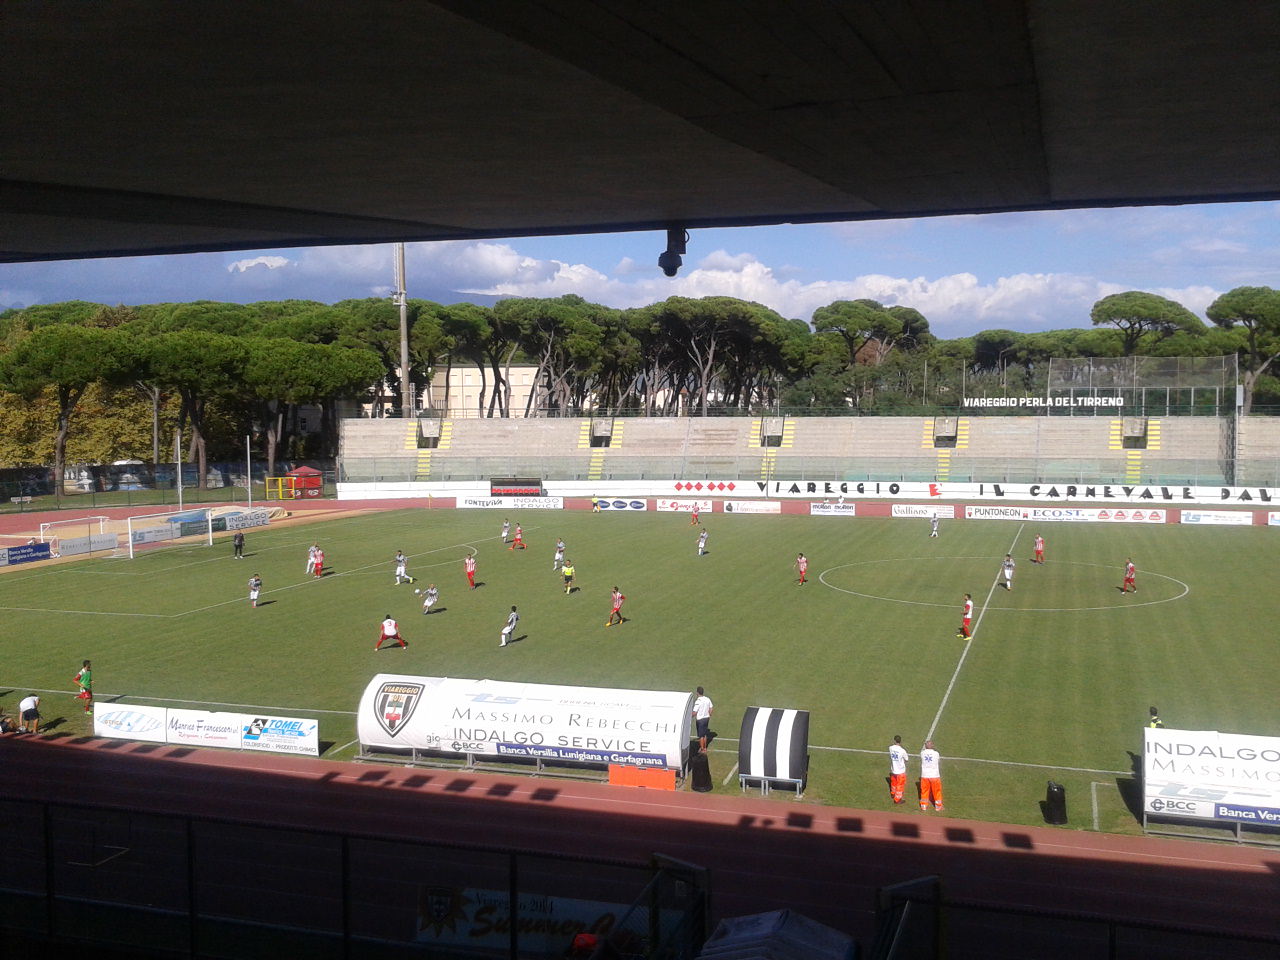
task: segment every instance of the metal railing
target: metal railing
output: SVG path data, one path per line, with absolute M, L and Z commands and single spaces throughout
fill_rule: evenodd
M 672 960 L 690 960 L 705 939 L 706 885 L 696 883 L 696 868 L 670 863 L 641 864 L 577 855 L 553 855 L 305 828 L 260 827 L 232 820 L 109 809 L 82 804 L 5 800 L 0 805 L 0 929 L 29 943 L 76 942 L 137 949 L 153 956 L 211 957 L 284 956 L 339 960 L 364 957 L 548 958 L 566 956 L 576 932 L 641 931 Z
M 433 456 L 430 476 L 420 476 L 416 457 L 345 458 L 339 463 L 339 482 L 485 481 L 494 476 L 516 475 L 535 476 L 551 481 L 591 481 L 605 488 L 610 481 L 731 480 L 745 484 L 763 480 L 959 482 L 1176 485 L 1213 486 L 1229 484 L 1229 464 L 1217 458 L 1149 459 L 1142 462 L 1140 475 L 1132 476 L 1126 457 L 955 457 L 946 476 L 940 474 L 937 456 L 929 452 L 917 457 L 811 457 L 781 456 L 765 466 L 760 455 L 627 456 L 611 452 L 597 470 L 592 471 L 588 452 L 578 456 L 558 457 L 522 456 L 493 457 Z M 1270 458 L 1237 462 L 1235 483 L 1253 486 L 1280 486 L 1280 461 Z

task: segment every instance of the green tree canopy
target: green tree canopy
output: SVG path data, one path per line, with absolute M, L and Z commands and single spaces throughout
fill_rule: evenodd
M 1105 297 L 1095 303 L 1091 311 L 1091 320 L 1094 326 L 1113 325 L 1122 333 L 1123 356 L 1133 355 L 1144 337 L 1154 342 L 1180 331 L 1191 333 L 1204 333 L 1204 324 L 1190 311 L 1180 304 L 1159 295 L 1142 291 L 1128 291 Z

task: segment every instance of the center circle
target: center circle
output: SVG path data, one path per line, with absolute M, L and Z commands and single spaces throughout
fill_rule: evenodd
M 1002 557 L 982 556 L 926 556 L 875 559 L 840 564 L 824 569 L 817 578 L 825 587 L 849 595 L 877 601 L 924 607 L 956 608 L 965 590 L 961 574 L 982 564 L 982 572 L 968 579 L 975 602 L 984 599 L 977 587 L 991 587 L 987 600 L 1005 595 L 999 569 Z M 1089 597 L 1101 595 L 1094 591 L 1109 590 L 1116 594 L 1114 602 L 1106 605 L 1086 605 L 1035 607 L 989 603 L 982 606 L 987 610 L 1029 613 L 1107 611 L 1161 604 L 1179 600 L 1191 593 L 1189 584 L 1170 576 L 1144 570 L 1139 571 L 1138 580 L 1141 585 L 1152 579 L 1160 583 L 1152 599 L 1137 600 L 1137 594 L 1119 595 L 1118 589 L 1121 577 L 1118 565 L 1058 560 L 1045 565 L 1044 570 L 1060 567 L 1093 568 L 1074 573 L 1073 579 L 1080 580 Z M 945 592 L 949 598 L 946 603 L 893 594 L 887 587 L 891 582 L 912 583 L 919 580 L 922 564 L 945 562 L 952 566 L 946 579 L 931 578 L 932 590 Z M 861 590 L 839 585 L 838 571 L 859 567 L 872 568 L 909 563 L 913 568 L 904 576 L 895 570 L 887 572 L 874 571 L 867 579 L 872 581 Z M 1035 588 L 1027 568 L 1036 569 L 1036 564 L 1020 563 L 1014 581 L 1015 593 L 1021 596 Z M 1092 570 L 1109 570 L 1114 575 L 1103 578 Z M 948 586 L 949 582 L 961 583 L 961 586 Z

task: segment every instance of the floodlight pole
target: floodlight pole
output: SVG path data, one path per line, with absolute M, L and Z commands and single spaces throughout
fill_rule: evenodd
M 252 480 L 251 449 L 250 447 L 251 435 L 246 434 L 246 477 L 247 503 L 248 507 L 252 509 Z
M 175 483 L 178 495 L 178 509 L 181 513 L 183 507 L 182 461 L 181 442 L 181 429 L 180 427 L 175 430 L 175 455 L 176 477 Z
M 403 242 L 394 244 L 395 286 L 392 298 L 399 308 L 400 356 L 400 385 L 402 418 L 409 419 L 414 415 L 410 379 L 405 258 L 405 246 Z

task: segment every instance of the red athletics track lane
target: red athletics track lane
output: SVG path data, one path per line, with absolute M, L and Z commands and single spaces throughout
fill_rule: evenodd
M 658 791 L 555 779 L 405 768 L 101 740 L 7 736 L 0 739 L 0 798 L 95 804 L 157 813 L 201 815 L 271 826 L 344 830 L 374 835 L 644 862 L 655 851 L 710 868 L 715 918 L 788 907 L 870 942 L 875 890 L 884 885 L 939 873 L 948 898 L 1062 911 L 1274 938 L 1280 929 L 1280 851 L 1202 842 L 1114 836 L 1066 829 L 1015 827 L 899 810 L 859 810 L 742 796 L 734 786 L 709 794 Z

